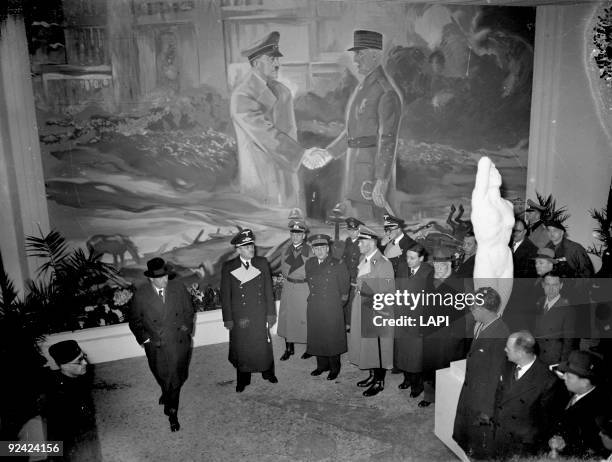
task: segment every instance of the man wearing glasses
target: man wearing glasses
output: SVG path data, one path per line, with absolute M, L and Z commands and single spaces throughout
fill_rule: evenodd
M 101 460 L 100 446 L 97 434 L 94 403 L 91 395 L 92 383 L 92 374 L 88 373 L 88 364 L 86 355 L 75 340 L 67 340 L 50 345 L 49 352 L 59 369 L 51 372 L 45 392 L 44 407 L 43 413 L 47 424 L 47 441 L 64 441 L 64 460 L 81 460 L 96 461 Z

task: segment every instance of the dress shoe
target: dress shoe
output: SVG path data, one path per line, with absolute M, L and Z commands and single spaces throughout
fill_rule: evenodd
M 369 387 L 374 383 L 375 379 L 373 373 L 370 373 L 369 377 L 365 379 L 358 382 L 357 381 L 357 386 L 360 387 L 364 388 L 365 387 Z
M 273 375 L 273 376 L 270 377 L 265 380 L 267 380 L 271 383 L 275 384 L 279 382 L 278 381 L 277 377 Z
M 281 357 L 280 356 L 280 361 L 285 361 L 289 359 L 292 354 L 293 356 L 293 352 L 288 349 L 287 348 Z
M 169 420 L 171 432 L 175 432 L 180 430 L 180 424 L 177 417 L 176 413 L 174 413 L 169 416 Z
M 431 402 L 426 400 L 423 400 L 418 403 L 418 407 L 420 407 L 422 408 L 430 406 L 432 404 Z
M 301 359 L 308 359 L 312 357 L 314 355 L 309 354 L 305 352 L 304 352 L 301 357 Z
M 326 371 L 327 370 L 322 370 L 317 368 L 311 372 L 311 376 L 318 376 L 322 374 L 322 373 Z
M 335 372 L 330 372 L 327 377 L 327 380 L 333 380 L 337 378 L 339 374 L 339 371 L 333 371 Z
M 363 393 L 364 396 L 369 397 L 377 395 L 380 392 L 384 390 L 384 381 L 379 381 L 377 380 L 366 390 Z
M 159 398 L 158 403 L 160 405 L 161 405 L 165 404 L 165 401 L 163 393 Z
M 410 381 L 406 380 L 404 380 L 400 385 L 399 383 L 398 388 L 402 390 L 408 389 L 411 385 Z
M 424 389 L 422 386 L 417 388 L 416 388 L 413 386 L 410 393 L 410 397 L 413 398 L 417 398 L 422 393 Z
M 247 385 L 245 384 L 237 384 L 236 387 L 236 392 L 239 393 L 243 392 L 245 389 Z

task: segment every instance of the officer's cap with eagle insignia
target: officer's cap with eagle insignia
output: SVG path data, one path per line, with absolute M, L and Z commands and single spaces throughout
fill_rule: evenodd
M 384 229 L 387 230 L 391 229 L 395 229 L 404 225 L 405 221 L 400 218 L 398 218 L 389 214 L 385 214 L 383 218 L 384 218 Z
M 352 230 L 359 229 L 360 226 L 364 225 L 364 223 L 355 218 L 351 217 L 348 217 L 345 221 L 347 225 L 347 230 Z
M 231 241 L 231 244 L 238 247 L 255 243 L 254 242 L 254 235 L 251 229 L 244 229 L 237 234 Z
M 365 226 L 360 226 L 358 239 L 367 239 L 376 240 L 380 237 L 372 229 L 364 225 Z
M 268 55 L 272 57 L 283 57 L 279 50 L 278 45 L 280 37 L 280 33 L 276 31 L 273 31 L 261 40 L 259 40 L 247 49 L 242 50 L 241 55 L 247 57 L 249 61 L 251 61 L 262 55 Z
M 291 220 L 289 223 L 289 229 L 291 233 L 305 233 L 307 230 L 306 224 L 303 221 L 299 220 Z
M 315 234 L 309 238 L 309 244 L 312 246 L 329 245 L 331 241 L 331 237 L 329 235 L 323 234 Z

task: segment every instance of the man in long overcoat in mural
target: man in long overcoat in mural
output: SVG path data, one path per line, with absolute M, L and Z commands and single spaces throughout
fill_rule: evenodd
M 188 376 L 188 370 L 192 348 L 192 337 L 194 325 L 194 311 L 191 298 L 184 285 L 177 281 L 169 281 L 169 268 L 162 258 L 157 257 L 147 261 L 147 270 L 143 273 L 150 281 L 137 289 L 130 309 L 128 313 L 129 326 L 139 344 L 144 347 L 149 366 L 162 391 L 159 403 L 164 405 L 164 413 L 169 416 L 171 431 L 178 431 L 180 427 L 177 416 L 181 388 Z
M 251 372 L 261 372 L 264 379 L 272 383 L 278 383 L 274 370 L 273 351 L 269 329 L 276 321 L 276 315 L 269 264 L 266 258 L 255 256 L 254 234 L 250 229 L 244 229 L 232 239 L 231 244 L 235 246 L 238 256 L 225 262 L 222 267 L 221 282 L 222 315 L 225 327 L 230 331 L 229 350 L 229 360 L 237 371 L 237 379 L 236 392 L 242 392 L 251 383 Z
M 307 314 L 308 318 L 307 325 L 308 334 L 307 349 L 308 353 L 317 357 L 317 367 L 310 375 L 317 376 L 326 371 L 330 371 L 327 380 L 334 380 L 340 372 L 340 355 L 347 351 L 346 328 L 348 321 L 343 307 L 348 299 L 350 284 L 350 278 L 345 264 L 329 255 L 330 237 L 323 234 L 318 234 L 310 237 L 309 242 L 313 249 L 315 256 L 306 262 L 306 276 L 310 292 L 308 297 Z
M 297 131 L 291 90 L 278 81 L 279 59 L 282 55 L 279 50 L 280 33 L 274 31 L 241 53 L 247 57 L 252 69 L 231 93 L 230 112 L 236 133 L 238 150 L 238 163 L 240 191 L 244 194 L 259 201 L 266 206 L 305 207 L 297 172 L 306 151 L 297 141 Z
M 304 222 L 300 220 L 290 220 L 289 225 L 291 243 L 283 253 L 281 259 L 281 272 L 283 276 L 283 284 L 279 312 L 277 331 L 279 336 L 285 338 L 286 348 L 280 360 L 284 361 L 294 354 L 294 343 L 306 343 L 307 337 L 307 299 L 309 291 L 305 275 L 305 264 L 312 255 L 312 249 L 304 243 L 307 228 Z M 306 359 L 310 356 L 305 352 L 301 358 Z
M 400 96 L 391 83 L 382 66 L 383 35 L 375 31 L 357 30 L 354 34 L 354 46 L 347 51 L 354 51 L 354 59 L 359 73 L 364 76 L 364 80 L 358 85 L 349 101 L 345 130 L 326 148 L 329 154 L 328 160 L 347 154 L 342 199 L 348 202 L 350 213 L 362 219 L 371 220 L 377 207 L 388 211 L 387 193 L 394 169 L 397 139 L 402 111 Z
M 362 255 L 358 269 L 357 286 L 351 309 L 351 317 L 349 343 L 349 361 L 362 369 L 369 370 L 369 376 L 365 379 L 358 382 L 357 386 L 367 388 L 363 394 L 367 397 L 374 396 L 384 390 L 384 381 L 386 374 L 386 370 L 393 368 L 393 328 L 381 329 L 376 329 L 373 323 L 373 317 L 377 315 L 388 317 L 393 316 L 393 307 L 386 307 L 378 311 L 374 310 L 373 301 L 375 294 L 393 293 L 395 289 L 395 280 L 392 266 L 389 260 L 381 254 L 377 247 L 378 237 L 375 232 L 366 226 L 361 226 L 359 237 L 359 247 Z

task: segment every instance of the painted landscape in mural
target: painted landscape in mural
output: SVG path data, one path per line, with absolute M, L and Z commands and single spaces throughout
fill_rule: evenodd
M 136 1 L 113 0 L 86 2 L 56 0 L 30 12 L 27 21 L 38 121 L 51 223 L 75 245 L 104 255 L 104 261 L 115 262 L 127 279 L 140 279 L 147 259 L 159 255 L 171 262 L 185 282 L 217 287 L 219 264 L 233 252 L 228 241 L 241 228 L 253 228 L 261 254 L 268 255 L 275 267 L 279 247 L 288 239 L 287 220 L 293 206 L 301 205 L 311 231 L 335 234 L 332 209 L 344 200 L 342 186 L 346 181 L 346 156 L 342 154 L 322 168 L 310 170 L 301 166 L 297 171 L 299 198 L 281 193 L 274 204 L 244 192 L 244 169 L 253 168 L 239 164 L 241 143 L 237 136 L 230 109 L 231 94 L 249 74 L 249 62 L 241 53 L 274 30 L 280 32 L 280 80 L 292 93 L 297 141 L 303 148 L 326 147 L 345 129 L 347 107 L 363 77 L 356 69 L 351 48 L 355 29 L 366 29 L 383 33 L 383 69 L 402 101 L 388 211 L 406 220 L 409 230 L 454 235 L 458 221 L 446 222 L 452 209 L 455 220 L 461 205 L 465 211 L 460 219 L 469 219 L 469 201 L 478 159 L 484 154 L 492 158 L 504 178 L 504 196 L 520 205 L 525 191 L 529 129 L 535 9 L 520 7 L 450 6 L 397 2 L 303 1 L 244 0 Z M 365 220 L 380 229 L 382 208 Z M 335 216 L 348 213 L 340 206 Z M 275 162 L 265 167 L 274 172 Z

